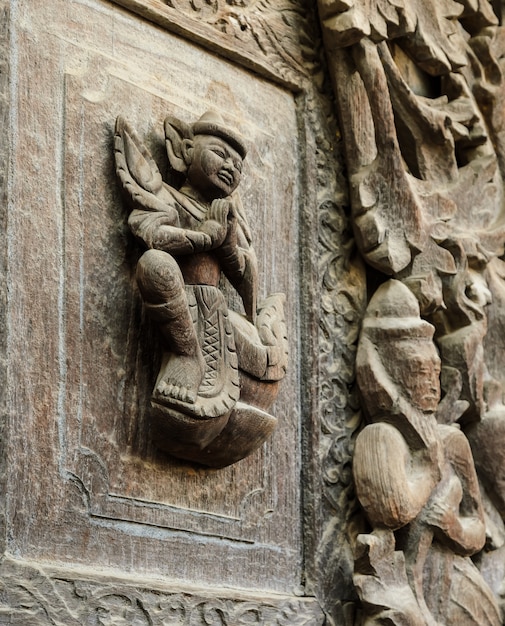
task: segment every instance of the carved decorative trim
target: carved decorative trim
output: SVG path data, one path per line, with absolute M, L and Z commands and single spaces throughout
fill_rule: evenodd
M 172 624 L 179 626 L 208 626 L 215 623 L 224 626 L 317 626 L 323 624 L 324 618 L 316 601 L 312 599 L 270 595 L 260 598 L 240 592 L 226 594 L 203 591 L 162 587 L 154 580 L 115 578 L 113 574 L 100 574 L 88 571 L 63 570 L 50 566 L 6 558 L 0 568 L 0 623 L 3 616 L 8 616 L 9 624 L 22 626 L 80 626 L 84 624 L 96 624 L 102 626 L 165 626 Z
M 328 180 L 326 185 L 321 186 L 319 210 L 319 278 L 320 282 L 319 375 L 320 456 L 322 487 L 321 531 L 317 554 L 317 568 L 323 606 L 334 624 L 354 624 L 352 605 L 354 597 L 351 581 L 353 564 L 350 549 L 349 534 L 359 507 L 354 491 L 351 470 L 354 441 L 362 420 L 356 395 L 354 365 L 359 328 L 365 305 L 366 290 L 364 268 L 356 254 L 345 199 L 340 196 L 344 187 L 341 181 L 336 185 Z M 327 177 L 330 171 L 330 162 L 320 166 L 320 173 Z
M 275 80 L 279 80 L 296 89 L 309 76 L 310 62 L 314 53 L 311 45 L 315 38 L 314 26 L 310 20 L 311 12 L 307 2 L 296 0 L 284 0 L 277 2 L 270 0 L 213 0 L 209 1 L 195 0 L 113 0 L 118 4 L 166 29 L 176 33 Z
M 300 106 L 300 115 L 307 131 L 305 197 L 311 199 L 306 208 L 302 275 L 313 282 L 304 281 L 302 295 L 307 301 L 302 317 L 313 342 L 305 346 L 305 363 L 313 363 L 306 371 L 306 449 L 304 490 L 307 522 L 305 538 L 307 585 L 317 596 L 330 624 L 351 626 L 354 622 L 354 604 L 357 599 L 352 584 L 353 561 L 349 537 L 359 508 L 354 492 L 351 472 L 352 450 L 361 419 L 355 387 L 354 362 L 360 323 L 365 308 L 366 290 L 365 270 L 356 250 L 351 228 L 340 131 L 332 108 L 331 87 L 325 80 L 326 68 L 322 60 Z

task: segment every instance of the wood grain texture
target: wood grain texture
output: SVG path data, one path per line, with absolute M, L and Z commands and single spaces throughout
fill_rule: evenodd
M 151 571 L 169 579 L 290 592 L 302 582 L 302 550 L 299 479 L 301 468 L 300 434 L 299 337 L 296 330 L 290 338 L 293 364 L 275 412 L 281 424 L 270 443 L 235 468 L 208 471 L 157 452 L 150 438 L 146 413 L 160 356 L 153 327 L 143 314 L 133 275 L 138 252 L 126 223 L 127 216 L 115 176 L 112 149 L 115 118 L 121 113 L 136 123 L 151 149 L 160 145 L 163 120 L 169 112 L 192 120 L 209 107 L 227 105 L 227 114 L 256 147 L 249 152 L 243 199 L 258 246 L 262 296 L 277 290 L 289 294 L 285 309 L 292 328 L 297 329 L 299 273 L 298 150 L 296 104 L 293 94 L 123 11 L 111 3 L 95 2 L 55 5 L 51 23 L 20 6 L 15 22 L 20 72 L 13 105 L 17 108 L 12 131 L 19 139 L 13 156 L 12 207 L 7 236 L 11 242 L 9 323 L 19 328 L 10 345 L 10 371 L 14 376 L 6 392 L 11 422 L 9 458 L 16 459 L 9 472 L 10 550 L 29 558 L 85 565 L 91 563 L 123 569 L 141 576 Z M 50 78 L 41 82 L 37 98 L 30 97 L 41 74 Z M 267 241 L 273 232 L 283 245 L 273 248 Z M 199 69 L 199 75 L 186 71 L 188 61 Z
M 3 130 L 0 140 L 0 226 L 1 232 L 6 233 L 10 196 L 9 189 L 10 159 L 13 138 L 10 132 L 10 118 L 12 111 L 10 104 L 13 87 L 12 83 L 11 68 L 13 61 L 10 51 L 11 29 L 10 2 L 7 0 L 0 3 L 0 126 Z M 2 245 L 0 256 L 0 382 L 3 391 L 0 395 L 0 490 L 2 494 L 0 501 L 0 552 L 4 552 L 5 546 L 6 529 L 7 485 L 8 470 L 7 465 L 7 441 L 9 426 L 9 413 L 6 390 L 8 382 L 8 331 L 7 310 L 9 284 L 8 279 L 8 250 L 7 245 Z
M 219 0 L 215 2 L 165 2 L 161 0 L 113 0 L 119 5 L 181 36 L 233 61 L 239 60 L 242 65 L 262 75 L 280 82 L 291 88 L 299 88 L 301 79 L 308 76 L 310 70 L 306 59 L 314 54 L 306 34 L 308 3 L 286 0 L 280 3 L 269 0 L 250 0 L 246 2 L 230 3 Z

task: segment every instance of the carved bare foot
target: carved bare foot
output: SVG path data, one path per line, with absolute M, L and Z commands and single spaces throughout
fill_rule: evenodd
M 205 362 L 201 353 L 194 355 L 179 355 L 173 354 L 165 366 L 161 379 L 156 388 L 156 392 L 161 395 L 185 402 L 191 403 L 195 403 L 205 370 Z

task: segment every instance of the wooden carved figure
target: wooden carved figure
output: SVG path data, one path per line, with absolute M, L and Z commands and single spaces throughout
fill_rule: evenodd
M 165 183 L 152 156 L 126 121 L 118 117 L 115 138 L 116 169 L 130 209 L 129 224 L 135 236 L 146 250 L 138 262 L 137 281 L 146 311 L 159 328 L 163 351 L 162 363 L 152 396 L 152 418 L 157 446 L 178 457 L 217 467 L 234 463 L 258 448 L 272 432 L 277 420 L 266 412 L 277 395 L 278 383 L 286 373 L 287 345 L 283 308 L 284 294 L 274 294 L 257 306 L 257 265 L 249 228 L 237 191 L 247 150 L 244 140 L 237 131 L 228 127 L 217 113 L 209 111 L 191 126 L 171 117 L 165 120 L 166 145 L 169 161 L 175 175 L 183 179 L 182 187 L 176 188 Z M 245 314 L 230 310 L 218 285 L 223 273 L 241 297 Z
M 357 494 L 372 527 L 372 533 L 358 536 L 355 569 L 355 582 L 366 612 L 365 625 L 380 624 L 442 626 L 498 626 L 501 622 L 493 595 L 469 557 L 482 549 L 485 541 L 485 523 L 478 482 L 468 441 L 458 427 L 437 422 L 440 405 L 440 359 L 433 340 L 434 327 L 420 318 L 418 301 L 404 283 L 391 279 L 377 290 L 367 309 L 357 355 L 357 374 L 359 387 L 369 422 L 357 438 L 353 469 Z

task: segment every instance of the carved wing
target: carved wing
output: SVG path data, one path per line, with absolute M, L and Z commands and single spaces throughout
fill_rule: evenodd
M 173 205 L 172 198 L 157 166 L 149 151 L 140 140 L 136 132 L 124 118 L 118 117 L 116 122 L 114 144 L 116 172 L 120 180 L 130 208 L 146 211 L 162 211 L 173 215 L 174 223 L 178 220 L 177 212 Z

